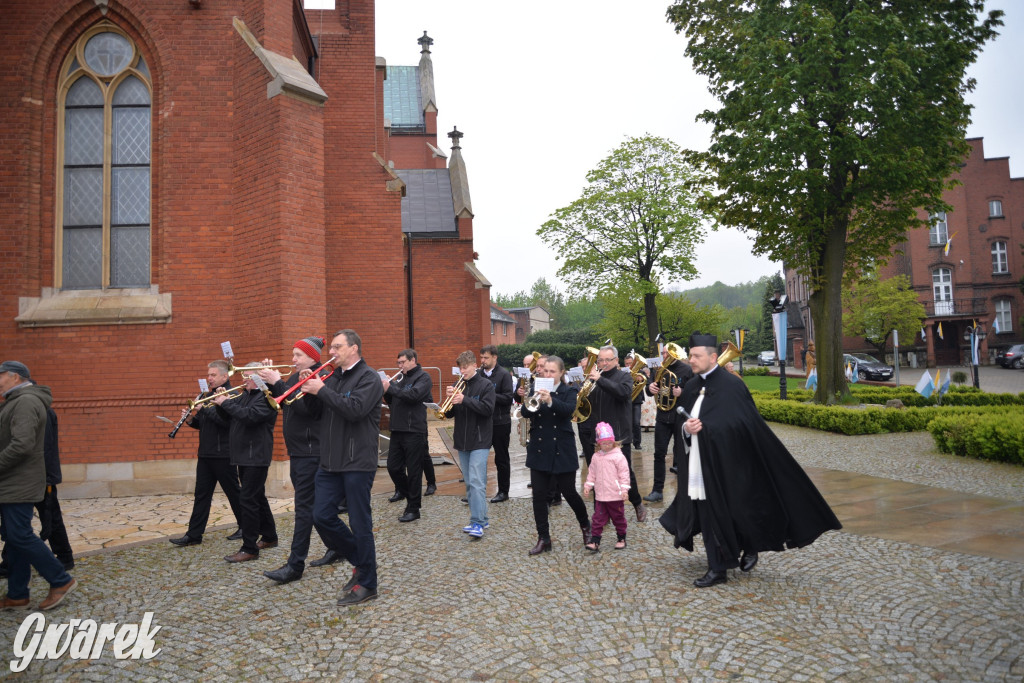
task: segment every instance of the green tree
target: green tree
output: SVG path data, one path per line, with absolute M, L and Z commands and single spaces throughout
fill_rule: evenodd
M 842 301 L 845 311 L 843 326 L 844 333 L 850 336 L 863 336 L 883 356 L 893 329 L 905 340 L 913 340 L 926 316 L 924 305 L 918 301 L 917 293 L 911 288 L 910 279 L 904 274 L 884 280 L 879 280 L 871 274 L 857 281 L 853 287 L 844 288 Z
M 702 193 L 702 174 L 684 160 L 684 153 L 676 144 L 666 139 L 646 135 L 628 139 L 587 174 L 587 184 L 579 199 L 555 212 L 538 230 L 538 235 L 560 253 L 563 263 L 558 273 L 575 291 L 590 293 L 622 291 L 626 287 L 642 300 L 646 338 L 653 339 L 658 333 L 657 296 L 663 283 L 695 278 L 694 249 L 703 236 L 704 215 L 696 208 L 697 199 Z
M 701 208 L 716 213 L 721 224 L 755 232 L 754 251 L 791 265 L 807 276 L 811 292 L 809 303 L 816 333 L 819 376 L 816 401 L 832 402 L 848 391 L 842 369 L 842 279 L 848 265 L 858 270 L 872 258 L 884 259 L 909 228 L 923 224 L 915 212 L 949 210 L 941 196 L 969 148 L 964 139 L 970 110 L 964 96 L 975 84 L 964 76 L 984 42 L 994 37 L 1003 12 L 994 11 L 985 16 L 982 0 L 790 0 L 783 2 L 748 2 L 744 0 L 680 0 L 668 9 L 669 21 L 688 36 L 686 52 L 698 72 L 706 76 L 721 107 L 697 117 L 713 126 L 709 151 L 693 157 L 708 166 L 720 189 L 702 198 Z
M 625 285 L 616 290 L 607 290 L 600 296 L 605 312 L 604 320 L 596 326 L 600 337 L 611 338 L 618 347 L 643 350 L 644 355 L 654 355 L 656 346 L 653 341 L 658 332 L 651 338 L 646 322 L 646 312 L 644 302 L 635 288 Z M 675 293 L 658 293 L 655 302 L 658 314 L 658 328 L 664 341 L 674 341 L 685 346 L 690 334 L 696 331 L 712 332 L 721 328 L 726 318 L 726 311 L 720 306 L 703 306 Z

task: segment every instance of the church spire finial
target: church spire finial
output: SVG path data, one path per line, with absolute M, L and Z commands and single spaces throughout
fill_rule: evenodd
M 453 127 L 453 131 L 446 135 L 452 140 L 452 150 L 461 149 L 460 140 L 464 135 L 462 132 L 458 131 L 457 127 Z
M 426 30 L 425 30 L 422 37 L 419 38 L 417 42 L 421 47 L 421 53 L 430 53 L 430 46 L 434 43 L 433 39 L 429 37 Z

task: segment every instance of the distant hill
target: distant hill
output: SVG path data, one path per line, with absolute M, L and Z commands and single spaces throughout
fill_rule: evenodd
M 695 303 L 711 306 L 717 304 L 728 310 L 738 307 L 745 308 L 752 303 L 760 307 L 765 288 L 772 276 L 764 276 L 756 281 L 743 283 L 735 285 L 727 285 L 719 281 L 709 286 L 678 291 L 676 294 L 683 296 Z

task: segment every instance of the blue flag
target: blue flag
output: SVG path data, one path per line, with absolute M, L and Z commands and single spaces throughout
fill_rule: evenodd
M 916 391 L 926 398 L 930 397 L 935 388 L 933 380 L 929 372 L 926 370 L 915 386 Z
M 945 378 L 938 390 L 940 396 L 947 394 L 950 388 L 951 371 L 947 371 Z
M 805 389 L 815 389 L 817 385 L 817 373 L 816 368 L 813 368 L 807 378 Z

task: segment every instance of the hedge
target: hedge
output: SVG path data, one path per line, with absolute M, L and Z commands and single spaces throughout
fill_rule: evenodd
M 888 400 L 899 399 L 908 407 L 929 407 L 939 405 L 935 394 L 927 398 L 916 392 L 914 388 L 906 386 L 894 388 L 867 385 L 861 386 L 851 385 L 851 394 L 858 402 L 868 404 L 885 404 Z M 972 387 L 954 387 L 942 397 L 941 406 L 1024 406 L 1024 394 L 994 393 L 986 393 Z M 813 400 L 814 394 L 812 390 L 799 389 L 795 390 L 787 390 L 787 399 L 799 402 Z
M 578 362 L 586 353 L 586 345 L 559 343 L 539 344 L 535 345 L 528 343 L 522 344 L 505 344 L 497 346 L 498 352 L 499 364 L 507 368 L 521 367 L 523 358 L 534 351 L 547 355 L 556 355 L 563 359 L 567 369 L 576 366 Z
M 942 415 L 937 417 L 928 424 L 928 428 L 941 452 L 982 459 L 1024 465 L 1024 414 L 1019 411 L 1001 413 Z

